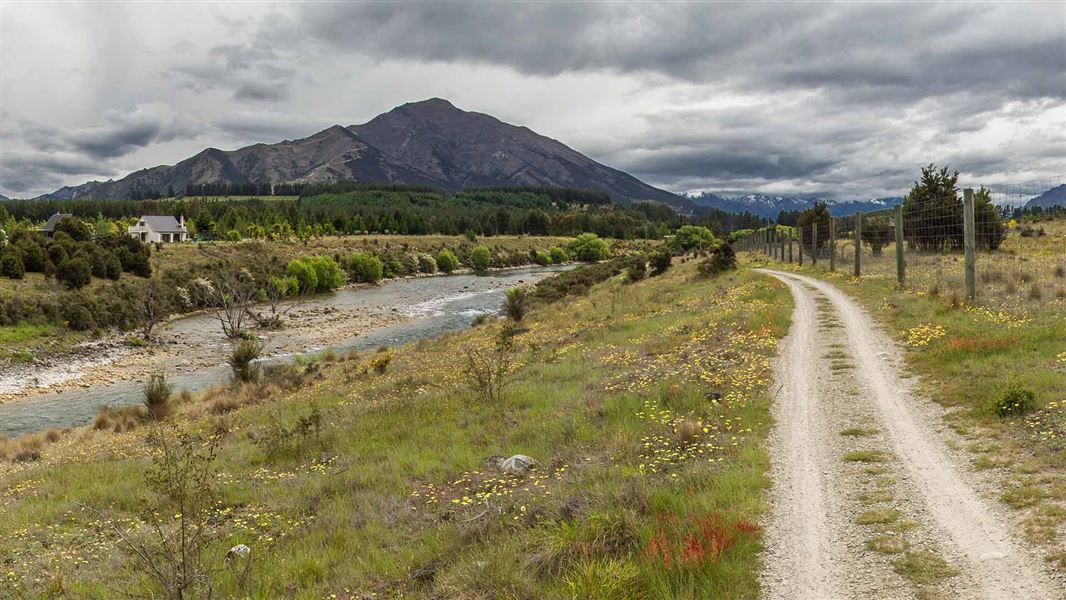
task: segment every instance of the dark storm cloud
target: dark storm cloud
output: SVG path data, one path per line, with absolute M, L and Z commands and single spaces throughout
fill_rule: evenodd
M 5 189 L 16 193 L 37 190 L 42 185 L 60 187 L 66 176 L 76 175 L 87 176 L 93 175 L 106 176 L 114 174 L 113 170 L 101 166 L 99 162 L 76 155 L 38 152 L 4 152 L 0 165 L 0 177 L 3 181 Z
M 316 4 L 305 7 L 296 26 L 286 23 L 272 33 L 278 39 L 315 39 L 335 49 L 353 51 L 383 59 L 485 63 L 511 67 L 528 74 L 547 75 L 586 70 L 660 74 L 691 82 L 731 82 L 748 89 L 782 91 L 794 88 L 823 89 L 866 102 L 906 100 L 982 88 L 991 93 L 1022 97 L 1066 97 L 1066 10 L 1061 5 L 1037 4 L 1027 6 L 876 4 L 851 5 L 623 4 L 396 3 L 390 4 Z
M 62 150 L 80 153 L 89 158 L 101 160 L 123 156 L 153 143 L 194 136 L 196 129 L 179 125 L 172 117 L 150 110 L 137 109 L 131 112 L 110 111 L 106 116 L 107 124 L 99 127 L 67 130 L 44 124 L 25 121 L 21 122 L 23 139 L 36 151 L 57 151 Z

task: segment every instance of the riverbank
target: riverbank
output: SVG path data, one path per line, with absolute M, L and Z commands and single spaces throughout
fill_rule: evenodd
M 151 373 L 164 371 L 169 375 L 177 375 L 224 364 L 232 344 L 223 336 L 211 313 L 202 311 L 174 317 L 158 327 L 151 342 L 143 343 L 137 333 L 113 333 L 63 349 L 55 354 L 41 353 L 30 362 L 13 362 L 0 367 L 0 404 L 37 395 L 113 384 L 120 381 L 144 382 Z M 339 343 L 371 330 L 389 326 L 418 316 L 420 309 L 403 304 L 404 299 L 401 295 L 394 306 L 361 306 L 351 311 L 323 305 L 323 301 L 339 295 L 409 280 L 449 276 L 443 273 L 410 275 L 387 280 L 377 285 L 350 283 L 334 292 L 318 295 L 301 302 L 286 315 L 284 328 L 276 330 L 251 329 L 264 344 L 264 358 L 305 353 Z M 490 270 L 487 275 L 512 273 L 534 266 Z M 459 269 L 450 276 L 474 275 L 473 269 Z M 414 298 L 415 304 L 425 302 L 425 298 Z

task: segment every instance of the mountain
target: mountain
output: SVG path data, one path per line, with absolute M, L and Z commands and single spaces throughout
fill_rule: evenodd
M 759 216 L 775 219 L 781 211 L 801 211 L 814 206 L 816 202 L 822 201 L 826 203 L 831 214 L 835 216 L 845 216 L 860 212 L 869 212 L 883 210 L 902 203 L 902 197 L 894 197 L 866 200 L 839 200 L 812 198 L 771 196 L 764 194 L 750 194 L 741 196 L 723 195 L 706 192 L 687 194 L 687 198 L 699 207 L 714 208 L 734 213 L 742 213 L 746 212 Z
M 1060 206 L 1066 206 L 1066 184 L 1062 184 L 1051 189 L 1029 200 L 1026 204 L 1026 208 L 1041 207 L 1046 208 L 1057 205 Z
M 9 198 L 1 194 L 0 195 L 0 201 L 4 201 L 9 200 Z
M 133 173 L 121 179 L 62 188 L 44 197 L 60 199 L 87 198 L 130 198 L 138 195 L 182 193 L 189 184 L 326 183 L 343 181 L 428 185 L 452 192 L 471 186 L 540 186 L 581 188 L 605 191 L 613 200 L 625 203 L 642 200 L 655 200 L 681 208 L 692 208 L 686 199 L 644 183 L 630 175 L 597 162 L 555 140 L 484 114 L 460 110 L 446 100 L 438 98 L 402 105 L 361 125 L 331 127 L 306 138 L 272 144 L 258 144 L 230 151 L 209 148 L 172 166 L 158 166 Z

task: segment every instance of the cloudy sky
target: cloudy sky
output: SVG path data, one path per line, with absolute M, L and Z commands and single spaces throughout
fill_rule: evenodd
M 226 149 L 305 136 L 333 124 L 357 124 L 404 102 L 442 96 L 463 109 L 484 112 L 557 139 L 598 160 L 672 191 L 737 190 L 863 198 L 903 193 L 924 162 L 949 163 L 969 183 L 1021 182 L 1040 178 L 1066 178 L 1066 7 L 1065 3 L 897 4 L 528 4 L 182 3 L 21 3 L 0 1 L 0 193 L 23 198 L 97 178 L 119 177 L 139 168 L 176 162 L 210 146 Z

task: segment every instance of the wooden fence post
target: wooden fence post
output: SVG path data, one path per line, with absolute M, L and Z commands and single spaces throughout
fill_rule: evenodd
M 903 205 L 897 205 L 894 210 L 895 220 L 895 237 L 896 255 L 897 277 L 898 285 L 902 289 L 905 285 L 904 239 L 903 236 Z
M 793 261 L 793 242 L 794 234 L 791 228 L 788 233 L 788 262 L 791 264 Z
M 964 196 L 964 239 L 965 261 L 965 284 L 967 301 L 973 301 L 976 296 L 975 267 L 976 238 L 974 206 L 974 192 L 970 187 L 963 190 Z
M 803 259 L 803 244 L 804 246 L 803 237 L 803 227 L 797 227 L 798 239 L 798 262 L 799 266 L 802 266 L 804 262 Z
M 780 241 L 779 254 L 779 261 L 784 263 L 785 259 L 785 236 L 784 232 L 779 232 Z
M 812 237 L 811 260 L 812 266 L 817 266 L 818 248 L 818 225 L 816 222 L 812 227 Z
M 835 219 L 831 217 L 829 230 L 830 262 L 830 271 L 835 272 L 835 256 L 836 242 Z
M 862 216 L 862 212 L 857 212 L 855 215 L 854 242 L 855 249 L 854 262 L 854 276 L 858 278 L 861 274 L 861 238 Z

